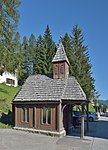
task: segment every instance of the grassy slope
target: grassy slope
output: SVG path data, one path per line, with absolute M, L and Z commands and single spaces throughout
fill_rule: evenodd
M 18 87 L 8 86 L 4 84 L 0 84 L 0 112 L 3 113 L 1 112 L 7 113 L 10 108 L 11 111 L 11 104 L 12 100 L 20 88 L 21 87 Z

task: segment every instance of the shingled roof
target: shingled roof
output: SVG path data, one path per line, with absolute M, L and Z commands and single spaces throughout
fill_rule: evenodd
M 58 48 L 54 57 L 52 61 L 53 63 L 56 62 L 63 61 L 67 61 L 68 64 L 70 64 L 65 52 L 64 47 L 62 43 L 62 41 L 60 41 Z
M 47 75 L 34 75 L 29 77 L 28 77 L 26 81 L 17 95 L 14 99 L 14 101 L 52 101 L 69 100 L 86 100 L 86 97 L 82 89 L 79 84 L 75 78 L 76 77 L 71 77 L 59 79 L 53 79 L 51 76 Z

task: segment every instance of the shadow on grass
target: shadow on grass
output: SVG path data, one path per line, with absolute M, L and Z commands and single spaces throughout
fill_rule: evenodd
M 0 122 L 4 124 L 5 125 L 12 127 L 13 125 L 13 115 L 11 111 L 9 109 L 8 114 L 2 113 L 0 116 Z

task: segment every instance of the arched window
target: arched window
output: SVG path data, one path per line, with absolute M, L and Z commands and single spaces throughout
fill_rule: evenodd
M 42 124 L 51 124 L 51 108 L 50 107 L 46 108 L 48 107 L 43 107 L 42 112 Z
M 58 74 L 58 65 L 56 65 L 55 68 L 55 74 Z
M 22 121 L 25 122 L 29 122 L 29 108 L 28 107 L 24 107 L 22 110 Z
M 55 64 L 54 70 L 55 78 L 58 78 L 59 74 L 58 69 L 59 69 L 57 64 L 56 66 Z
M 60 73 L 63 74 L 64 74 L 64 65 L 61 65 L 60 69 Z

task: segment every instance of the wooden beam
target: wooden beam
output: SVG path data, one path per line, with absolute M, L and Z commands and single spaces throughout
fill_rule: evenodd
M 82 105 L 82 109 L 81 118 L 81 139 L 84 139 L 84 105 Z
M 87 133 L 89 130 L 89 104 L 88 102 L 86 106 L 87 108 L 87 113 L 86 111 L 87 119 Z
M 61 130 L 61 102 L 57 107 L 57 131 L 60 132 Z

